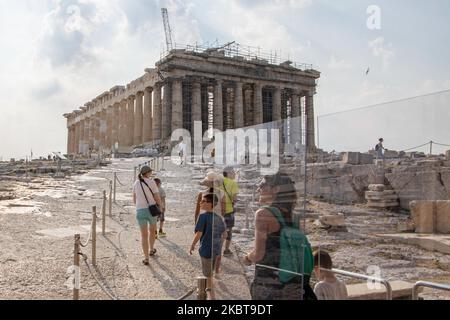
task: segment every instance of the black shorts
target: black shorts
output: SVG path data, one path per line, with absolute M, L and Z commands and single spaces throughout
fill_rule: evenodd
M 226 228 L 227 230 L 231 230 L 235 225 L 235 213 L 231 213 L 229 214 L 225 214 L 224 217 Z

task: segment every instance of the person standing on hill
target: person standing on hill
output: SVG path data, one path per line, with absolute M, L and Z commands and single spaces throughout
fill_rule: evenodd
M 384 160 L 385 158 L 385 156 L 383 150 L 386 151 L 388 150 L 386 149 L 385 149 L 383 145 L 384 140 L 385 139 L 381 138 L 379 139 L 379 143 L 376 145 L 375 150 L 377 154 L 377 159 L 381 159 Z

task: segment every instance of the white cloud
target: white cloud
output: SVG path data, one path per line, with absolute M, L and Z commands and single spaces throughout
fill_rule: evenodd
M 328 62 L 328 66 L 330 69 L 339 70 L 347 70 L 352 68 L 352 64 L 344 59 L 340 59 L 336 58 L 335 54 L 332 54 L 330 60 L 329 64 Z

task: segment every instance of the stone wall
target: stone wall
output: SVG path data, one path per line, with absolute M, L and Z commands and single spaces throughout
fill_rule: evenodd
M 351 165 L 338 162 L 334 162 L 323 164 L 312 164 L 308 166 L 307 181 L 307 188 L 310 195 L 316 198 L 333 203 L 349 204 L 354 203 L 366 203 L 365 194 L 370 184 L 384 184 L 395 191 L 399 198 L 401 208 L 408 210 L 410 202 L 414 200 L 450 200 L 450 163 L 442 159 L 433 159 L 431 160 L 409 161 L 400 161 L 383 166 L 371 165 Z M 303 183 L 298 183 L 298 190 L 303 193 Z M 302 181 L 303 177 L 296 176 Z
M 425 233 L 436 234 L 434 233 L 450 234 L 450 201 L 414 201 L 410 203 L 411 209 L 411 214 L 414 221 L 415 229 L 416 233 Z

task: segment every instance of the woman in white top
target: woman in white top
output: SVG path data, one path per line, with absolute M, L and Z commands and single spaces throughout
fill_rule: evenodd
M 153 217 L 150 213 L 149 206 L 156 204 L 161 207 L 161 199 L 159 194 L 159 190 L 155 182 L 151 177 L 152 169 L 147 166 L 142 166 L 138 179 L 134 184 L 133 189 L 133 202 L 136 207 L 136 217 L 140 228 L 142 243 L 142 247 L 145 259 L 143 261 L 143 265 L 149 265 L 149 256 L 153 256 L 156 252 L 154 248 L 156 230 L 157 226 L 157 217 Z

